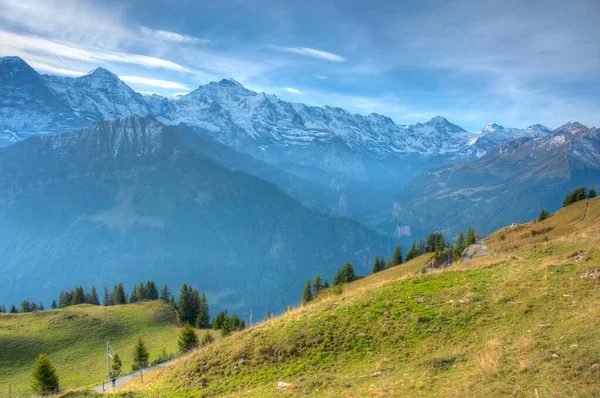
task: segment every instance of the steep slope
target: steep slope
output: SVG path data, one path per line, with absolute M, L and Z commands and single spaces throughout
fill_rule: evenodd
M 7 396 L 8 383 L 11 383 L 12 393 L 19 397 L 31 395 L 30 383 L 31 373 L 35 360 L 40 353 L 46 354 L 54 364 L 60 377 L 61 386 L 65 389 L 86 386 L 94 386 L 100 384 L 106 372 L 106 361 L 102 354 L 106 349 L 106 340 L 110 341 L 114 351 L 119 354 L 123 364 L 122 370 L 125 374 L 131 371 L 133 347 L 139 335 L 143 337 L 150 353 L 150 361 L 156 360 L 164 349 L 169 354 L 175 354 L 177 350 L 177 339 L 178 331 L 175 312 L 171 306 L 157 301 L 152 301 L 120 306 L 102 307 L 87 305 L 81 305 L 35 313 L 9 314 L 0 314 L 0 396 Z
M 600 186 L 600 138 L 595 128 L 588 128 L 578 123 L 569 123 L 557 129 L 550 135 L 538 138 L 520 138 L 499 146 L 478 160 L 424 174 L 407 183 L 398 194 L 396 218 L 399 224 L 418 228 L 424 233 L 436 228 L 453 233 L 470 225 L 484 232 L 498 228 L 509 220 L 523 222 L 536 218 L 541 208 L 553 211 L 559 208 L 566 192 L 579 185 Z
M 600 336 L 596 315 L 600 299 L 597 264 L 600 259 L 600 197 L 588 202 L 579 202 L 553 215 L 545 221 L 501 230 L 486 238 L 487 254 L 475 258 L 465 265 L 434 273 L 402 276 L 399 272 L 405 266 L 412 271 L 428 260 L 425 256 L 346 286 L 341 294 L 325 294 L 306 306 L 248 330 L 235 334 L 185 357 L 172 367 L 149 375 L 142 384 L 135 382 L 128 387 L 137 396 L 279 396 L 283 394 L 318 396 L 485 396 L 506 395 L 529 396 L 597 396 L 600 392 L 600 346 L 596 343 Z M 278 382 L 290 383 L 279 388 Z
M 84 129 L 55 136 L 29 139 L 0 150 L 0 273 L 4 276 L 0 302 L 19 302 L 25 298 L 36 301 L 49 299 L 59 291 L 80 284 L 87 288 L 93 284 L 97 287 L 123 282 L 128 286 L 144 278 L 178 287 L 185 281 L 207 292 L 216 309 L 228 307 L 242 313 L 281 309 L 295 296 L 293 292 L 306 278 L 319 272 L 329 276 L 343 261 L 351 260 L 359 270 L 367 270 L 376 252 L 390 252 L 394 242 L 350 220 L 326 216 L 307 209 L 269 183 L 246 174 L 229 170 L 187 148 L 172 130 L 152 118 L 134 116 L 100 123 Z

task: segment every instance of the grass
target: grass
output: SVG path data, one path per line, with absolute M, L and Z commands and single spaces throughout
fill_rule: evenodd
M 135 396 L 192 397 L 209 395 L 278 396 L 283 395 L 336 396 L 490 396 L 511 395 L 527 397 L 550 396 L 600 396 L 600 280 L 588 276 L 600 268 L 600 198 L 593 199 L 584 219 L 585 202 L 575 203 L 543 221 L 500 230 L 484 239 L 489 253 L 441 272 L 422 274 L 423 266 L 429 258 L 423 256 L 399 267 L 364 278 L 345 287 L 341 293 L 322 292 L 308 305 L 214 343 L 180 359 L 174 366 L 149 374 L 143 385 L 136 379 L 127 387 Z M 290 383 L 279 389 L 278 382 Z
M 12 386 L 13 396 L 27 396 L 31 394 L 30 379 L 35 359 L 41 353 L 46 354 L 56 367 L 63 389 L 97 385 L 101 383 L 106 373 L 106 340 L 110 340 L 112 347 L 119 355 L 123 363 L 123 373 L 129 373 L 132 365 L 132 350 L 138 336 L 142 336 L 150 352 L 150 361 L 159 357 L 163 349 L 169 354 L 177 352 L 177 341 L 179 330 L 176 323 L 176 316 L 172 307 L 158 301 L 152 301 L 127 305 L 104 307 L 81 305 L 35 313 L 9 314 L 0 314 L 0 396 L 6 396 L 9 382 Z

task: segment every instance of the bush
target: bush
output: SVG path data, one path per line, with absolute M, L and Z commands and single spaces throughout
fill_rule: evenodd
M 540 222 L 548 218 L 551 214 L 544 209 L 542 209 L 538 217 L 537 221 Z
M 507 238 L 506 237 L 505 233 L 501 233 L 499 237 L 501 238 L 499 239 L 503 241 Z
M 201 346 L 204 346 L 213 342 L 214 340 L 213 336 L 211 335 L 209 331 L 206 331 L 202 338 L 201 342 Z

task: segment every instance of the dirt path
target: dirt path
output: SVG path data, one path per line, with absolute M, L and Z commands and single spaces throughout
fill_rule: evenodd
M 134 373 L 121 377 L 116 380 L 115 387 L 114 391 L 116 391 L 123 387 L 126 383 L 135 378 L 140 376 L 139 370 L 138 372 Z M 144 377 L 148 372 L 150 372 L 157 369 L 166 367 L 171 365 L 175 363 L 175 361 L 169 361 L 171 362 L 166 362 L 143 370 Z M 104 385 L 105 392 L 112 392 L 112 384 L 109 379 Z M 103 387 L 104 386 L 100 385 L 93 388 L 92 390 L 96 392 L 103 393 Z
M 477 242 L 476 242 L 468 247 L 466 252 L 464 256 L 462 261 L 463 263 L 466 262 L 470 261 L 477 250 L 477 248 L 481 245 L 481 241 Z

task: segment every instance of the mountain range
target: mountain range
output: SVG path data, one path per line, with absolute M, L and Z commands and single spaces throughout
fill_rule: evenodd
M 25 298 L 48 301 L 61 290 L 77 285 L 102 287 L 121 282 L 130 287 L 141 278 L 164 282 L 175 287 L 186 281 L 206 291 L 217 308 L 235 308 L 239 312 L 277 310 L 294 301 L 304 281 L 318 272 L 329 277 L 346 261 L 352 261 L 358 272 L 367 273 L 376 253 L 390 253 L 395 242 L 351 220 L 324 215 L 301 205 L 274 185 L 242 172 L 229 170 L 195 151 L 174 130 L 149 116 L 132 116 L 98 123 L 86 128 L 57 135 L 31 138 L 0 149 L 0 274 L 4 275 L 0 302 L 17 302 Z
M 391 230 L 402 224 L 417 234 L 439 229 L 452 235 L 474 224 L 480 232 L 488 232 L 506 225 L 508 215 L 516 222 L 525 222 L 537 218 L 542 208 L 552 211 L 560 209 L 565 193 L 578 186 L 600 186 L 600 136 L 596 128 L 589 128 L 577 122 L 570 122 L 558 128 L 548 135 L 519 138 L 497 146 L 479 159 L 425 173 L 407 182 L 397 194 L 395 212 L 387 227 Z

